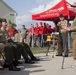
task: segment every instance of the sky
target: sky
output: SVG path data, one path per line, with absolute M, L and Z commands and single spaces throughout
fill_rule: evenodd
M 52 7 L 60 1 L 62 0 L 2 0 L 5 2 L 13 9 L 19 14 L 17 15 L 16 20 L 17 28 L 20 29 L 23 24 L 27 27 L 25 28 L 29 28 L 30 26 L 30 24 L 34 24 L 34 26 L 36 22 L 40 23 L 39 22 L 41 21 L 37 21 L 32 20 L 32 14 L 36 14 L 44 11 Z M 76 2 L 76 0 L 65 0 L 67 1 L 71 4 L 74 4 L 72 3 Z M 49 23 L 53 26 L 55 25 L 50 21 L 47 23 Z M 43 22 L 44 24 L 44 21 Z

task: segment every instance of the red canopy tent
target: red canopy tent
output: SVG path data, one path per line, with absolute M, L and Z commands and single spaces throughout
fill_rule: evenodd
M 68 19 L 72 20 L 76 17 L 76 13 L 74 13 L 72 9 L 71 4 L 64 0 L 61 0 L 58 4 L 48 10 L 41 13 L 35 14 L 32 15 L 32 20 L 37 20 L 50 21 L 55 21 L 53 20 L 58 19 L 59 15 L 62 14 L 64 15 L 66 19 L 70 18 Z

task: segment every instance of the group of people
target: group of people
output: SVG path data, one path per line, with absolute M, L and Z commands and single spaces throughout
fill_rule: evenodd
M 29 46 L 27 46 L 29 45 L 23 42 L 22 43 L 20 42 L 14 42 L 10 36 L 7 29 L 7 20 L 5 19 L 0 19 L 0 53 L 4 53 L 5 58 L 5 62 L 4 65 L 0 64 L 0 70 L 4 68 L 8 68 L 8 70 L 13 71 L 20 71 L 21 69 L 16 67 L 20 64 L 21 64 L 23 63 L 18 60 L 22 58 L 21 57 L 22 55 L 25 61 L 25 63 L 32 64 L 36 62 L 34 61 L 38 61 L 40 60 L 36 58 L 33 54 Z
M 55 28 L 51 28 L 51 25 L 47 24 L 49 23 L 44 23 L 44 25 L 41 21 L 40 24 L 36 23 L 35 26 L 32 24 L 31 23 L 31 28 L 29 29 L 30 39 L 30 47 L 32 44 L 32 39 L 34 43 L 34 47 L 38 46 L 39 47 L 45 46 L 46 38 L 47 40 L 47 35 L 50 34 L 55 31 Z M 38 44 L 37 46 L 37 42 L 38 40 Z
M 31 51 L 30 47 L 25 43 L 24 41 L 27 35 L 27 33 L 28 31 L 30 35 L 30 46 L 32 45 L 32 40 L 34 41 L 34 45 L 35 47 L 37 43 L 35 42 L 38 41 L 38 47 L 42 47 L 43 44 L 46 40 L 47 34 L 50 34 L 56 30 L 54 29 L 53 29 L 50 27 L 52 26 L 47 23 L 44 23 L 44 26 L 42 22 L 40 22 L 39 26 L 37 22 L 34 27 L 33 23 L 32 25 L 31 23 L 31 28 L 27 31 L 27 28 L 26 30 L 25 25 L 22 26 L 22 30 L 20 32 L 23 39 L 22 38 L 22 43 L 18 42 L 14 42 L 11 38 L 8 32 L 10 31 L 5 29 L 7 28 L 7 23 L 6 19 L 2 19 L 0 22 L 0 52 L 4 52 L 6 60 L 5 61 L 4 67 L 8 67 L 10 69 L 8 70 L 19 71 L 22 69 L 15 67 L 19 64 L 20 64 L 22 63 L 17 60 L 21 59 L 21 55 L 22 55 L 25 61 L 25 63 L 29 63 L 31 64 L 36 63 L 33 61 L 38 61 L 40 60 L 36 58 Z M 65 57 L 68 57 L 68 50 L 69 52 L 68 47 L 68 40 L 67 42 L 68 38 L 68 32 L 70 32 L 73 43 L 72 41 L 73 54 L 73 57 L 76 61 L 76 17 L 74 20 L 71 26 L 68 26 L 69 24 L 67 20 L 65 18 L 63 14 L 60 14 L 59 17 L 60 20 L 57 24 L 58 29 L 59 28 L 58 43 L 57 55 L 55 56 L 61 56 L 65 55 Z M 76 13 L 76 3 L 75 1 L 73 5 L 70 6 L 72 6 L 75 13 Z M 63 53 L 65 49 L 66 53 L 65 54 Z M 74 66 L 76 67 L 76 63 Z M 15 32 L 17 32 L 16 29 Z M 27 56 L 29 55 L 30 57 Z M 1 64 L 0 66 L 1 68 Z
M 52 28 L 51 25 L 47 24 L 49 23 L 44 23 L 44 25 L 41 21 L 40 24 L 36 23 L 35 25 L 35 27 L 32 23 L 31 26 L 28 30 L 25 25 L 22 25 L 21 29 L 19 30 L 18 30 L 12 26 L 7 29 L 8 32 L 11 38 L 17 42 L 18 41 L 22 42 L 26 42 L 28 37 L 27 38 L 28 34 L 30 38 L 28 39 L 30 39 L 29 44 L 31 48 L 32 46 L 35 47 L 37 46 L 40 47 L 44 46 L 47 38 L 47 35 L 50 34 L 55 31 L 55 28 Z M 20 34 L 18 36 L 21 36 L 17 38 L 17 37 L 16 38 L 17 34 Z M 15 35 L 16 35 L 16 36 L 15 37 Z M 18 39 L 18 40 L 17 41 L 17 39 Z

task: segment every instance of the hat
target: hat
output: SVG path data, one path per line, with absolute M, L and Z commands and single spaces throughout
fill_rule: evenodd
M 72 6 L 71 4 L 71 7 L 76 7 L 76 2 L 74 2 Z
M 60 14 L 59 17 L 64 17 L 64 15 L 62 14 Z
M 8 21 L 4 18 L 2 18 L 2 22 L 6 22 Z

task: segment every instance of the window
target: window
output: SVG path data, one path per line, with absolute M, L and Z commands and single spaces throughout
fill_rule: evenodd
M 14 16 L 14 14 L 10 14 L 10 16 Z

